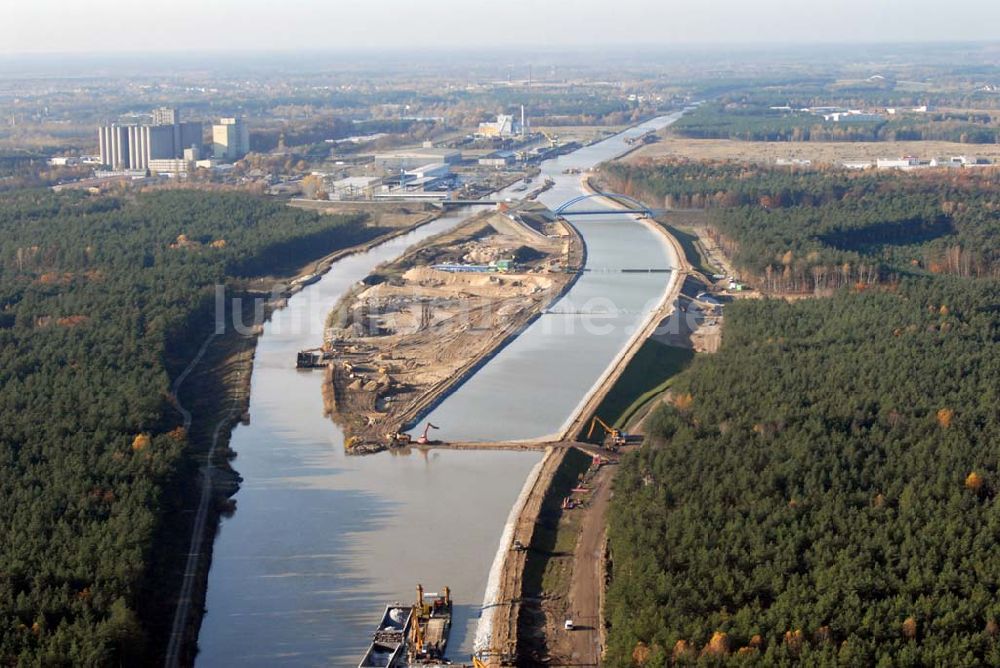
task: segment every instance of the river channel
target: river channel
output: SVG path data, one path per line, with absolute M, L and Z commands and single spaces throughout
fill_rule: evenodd
M 468 660 L 489 571 L 507 517 L 528 473 L 542 455 L 537 452 L 440 450 L 346 458 L 340 429 L 322 413 L 321 373 L 294 370 L 295 351 L 319 344 L 326 315 L 342 294 L 381 263 L 401 255 L 408 246 L 457 224 L 474 210 L 457 211 L 373 249 L 338 261 L 320 281 L 299 293 L 267 323 L 258 342 L 250 396 L 251 425 L 235 428 L 230 445 L 239 454 L 233 465 L 243 477 L 234 516 L 223 520 L 215 541 L 197 660 L 203 666 L 357 666 L 386 601 L 413 599 L 417 582 L 431 592 L 450 585 L 456 605 L 448 656 Z M 488 440 L 532 438 L 557 432 L 659 300 L 669 275 L 662 273 L 621 273 L 621 269 L 668 269 L 672 263 L 661 237 L 627 215 L 611 214 L 573 218 L 588 247 L 587 270 L 565 297 L 431 412 L 430 419 L 442 429 L 434 435 L 447 440 Z M 601 142 L 542 164 L 542 170 L 557 183 L 539 199 L 552 207 L 581 193 L 579 175 L 563 173 L 569 169 L 586 169 L 627 150 L 625 139 L 670 124 L 677 115 L 655 119 Z M 592 209 L 601 205 L 590 199 L 580 205 Z

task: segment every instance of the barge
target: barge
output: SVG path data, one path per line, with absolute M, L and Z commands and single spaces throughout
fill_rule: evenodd
M 444 658 L 451 625 L 452 605 L 449 588 L 445 587 L 442 594 L 424 592 L 422 586 L 418 585 L 416 602 L 409 606 L 396 603 L 387 606 L 372 638 L 372 642 L 359 664 L 359 668 L 427 668 L 451 664 Z

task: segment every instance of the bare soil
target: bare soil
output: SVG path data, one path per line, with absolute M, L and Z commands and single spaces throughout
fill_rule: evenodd
M 428 407 L 531 320 L 568 287 L 582 261 L 582 243 L 571 228 L 557 221 L 521 216 L 534 225 L 514 223 L 506 212 L 490 212 L 413 248 L 396 261 L 380 267 L 335 307 L 328 323 L 324 349 L 330 362 L 324 387 L 328 412 L 346 431 L 350 451 L 361 454 L 396 445 L 390 437 Z M 446 265 L 475 265 L 482 268 L 514 258 L 511 270 L 447 271 L 439 267 Z

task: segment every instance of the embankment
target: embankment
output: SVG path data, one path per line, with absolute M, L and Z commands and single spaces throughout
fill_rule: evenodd
M 475 646 L 477 652 L 488 665 L 496 666 L 516 658 L 520 649 L 517 632 L 523 588 L 525 552 L 513 550 L 514 540 L 519 540 L 523 546 L 530 545 L 541 508 L 565 456 L 555 459 L 559 448 L 549 448 L 536 475 L 529 476 L 505 529 L 490 575 L 492 587 L 488 587 Z M 662 227 L 649 220 L 641 220 L 643 224 L 663 238 L 671 255 L 674 267 L 661 300 L 581 402 L 558 435 L 557 441 L 564 442 L 576 439 L 596 409 L 621 375 L 641 346 L 674 307 L 683 283 L 682 277 L 690 271 L 680 244 Z M 582 186 L 587 194 L 596 192 L 585 179 Z M 611 206 L 624 208 L 618 203 L 608 199 Z M 603 620 L 599 620 L 599 628 L 603 626 Z
M 578 230 L 570 224 L 565 225 L 571 237 L 571 249 L 567 270 L 572 272 L 571 278 L 542 305 L 522 321 L 511 323 L 497 333 L 496 341 L 491 347 L 467 362 L 452 376 L 431 389 L 412 406 L 408 408 L 403 417 L 405 428 L 413 428 L 419 420 L 430 413 L 448 397 L 528 328 L 549 308 L 560 300 L 576 283 L 586 262 L 586 245 Z
M 259 328 L 249 338 L 230 327 L 223 335 L 212 333 L 207 337 L 198 353 L 173 386 L 173 398 L 189 432 L 198 461 L 199 482 L 191 484 L 190 496 L 197 505 L 178 519 L 185 537 L 176 548 L 176 554 L 168 556 L 171 572 L 161 577 L 176 582 L 177 599 L 169 618 L 162 623 L 162 656 L 165 666 L 190 665 L 194 660 L 214 539 L 220 514 L 229 510 L 228 497 L 235 493 L 239 479 L 229 467 L 228 460 L 232 453 L 227 448 L 233 429 L 248 410 L 253 361 Z M 347 256 L 363 252 L 424 225 L 437 218 L 441 212 L 430 212 L 410 225 L 377 236 L 364 243 L 332 252 L 302 268 L 298 275 L 326 273 L 333 263 Z M 253 319 L 252 299 L 243 299 L 243 323 Z M 284 302 L 269 300 L 265 307 L 265 319 Z M 290 285 L 293 276 L 281 281 Z
M 542 549 L 549 539 L 539 540 L 542 513 L 558 516 L 561 500 L 575 484 L 580 470 L 586 468 L 591 459 L 591 453 L 566 444 L 559 444 L 547 448 L 542 460 L 531 471 L 513 507 L 501 537 L 499 548 L 491 569 L 484 598 L 482 616 L 477 630 L 474 648 L 477 655 L 490 666 L 516 663 L 518 658 L 518 626 L 521 613 L 526 565 L 536 549 Z
M 675 268 L 671 273 L 661 300 L 631 338 L 628 343 L 619 353 L 571 415 L 558 435 L 558 440 L 570 440 L 577 439 L 596 409 L 621 375 L 644 342 L 656 329 L 661 321 L 670 315 L 675 305 L 683 285 L 683 279 L 691 270 L 680 243 L 662 227 L 650 219 L 643 218 L 639 221 L 663 239 L 672 256 L 672 263 Z M 588 194 L 600 193 L 590 183 L 586 177 L 582 182 L 582 186 Z M 617 202 L 608 199 L 609 204 L 617 208 L 627 208 Z

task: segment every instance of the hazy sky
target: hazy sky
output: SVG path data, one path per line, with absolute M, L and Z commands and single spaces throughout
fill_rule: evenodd
M 1000 40 L 1000 2 L 993 0 L 407 0 L 0 0 L 0 52 L 84 52 L 210 50 L 267 50 L 496 45 L 500 47 L 524 44 L 563 46 L 596 43 L 615 46 L 632 40 L 643 44 L 840 42 Z

